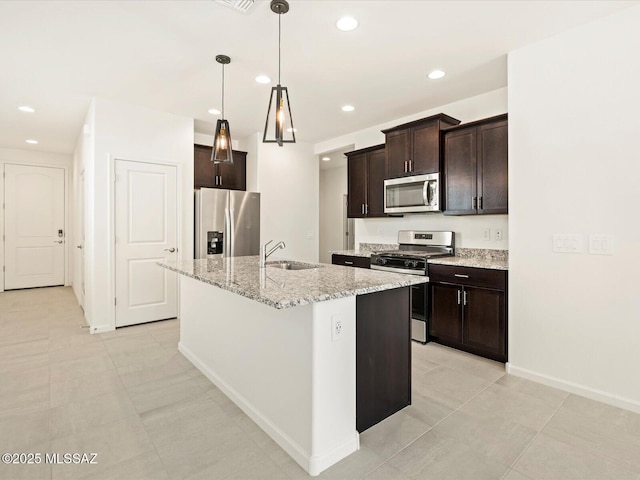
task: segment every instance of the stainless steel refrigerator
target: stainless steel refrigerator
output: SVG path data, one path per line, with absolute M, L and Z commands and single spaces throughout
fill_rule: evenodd
M 194 254 L 195 258 L 207 258 L 258 255 L 260 244 L 260 193 L 250 192 L 204 188 L 195 191 L 195 245 Z

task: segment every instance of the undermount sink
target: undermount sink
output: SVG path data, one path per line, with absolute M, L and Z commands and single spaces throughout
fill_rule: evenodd
M 317 265 L 298 262 L 284 261 L 275 261 L 271 262 L 267 262 L 267 266 L 281 269 L 286 270 L 302 270 L 313 269 L 321 267 L 323 265 Z

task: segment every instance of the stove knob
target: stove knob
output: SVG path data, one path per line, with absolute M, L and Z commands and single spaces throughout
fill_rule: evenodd
M 380 265 L 385 265 L 387 262 L 387 260 L 383 258 L 377 258 L 376 261 L 377 264 Z
M 405 266 L 408 267 L 412 268 L 416 268 L 418 264 L 418 261 L 414 260 L 406 260 L 404 263 Z

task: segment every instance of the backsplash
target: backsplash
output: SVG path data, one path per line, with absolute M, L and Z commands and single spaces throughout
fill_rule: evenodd
M 494 260 L 501 260 L 508 261 L 508 250 L 481 249 L 471 248 L 456 248 L 455 252 L 455 256 L 465 258 L 475 259 Z
M 359 250 L 364 251 L 377 251 L 392 250 L 396 250 L 399 248 L 398 244 L 393 244 L 371 243 L 365 243 L 363 242 L 359 244 Z

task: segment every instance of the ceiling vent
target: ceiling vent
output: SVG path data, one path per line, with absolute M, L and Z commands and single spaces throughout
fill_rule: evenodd
M 251 8 L 254 4 L 254 0 L 215 0 L 221 4 L 227 6 L 243 13 L 247 13 Z

